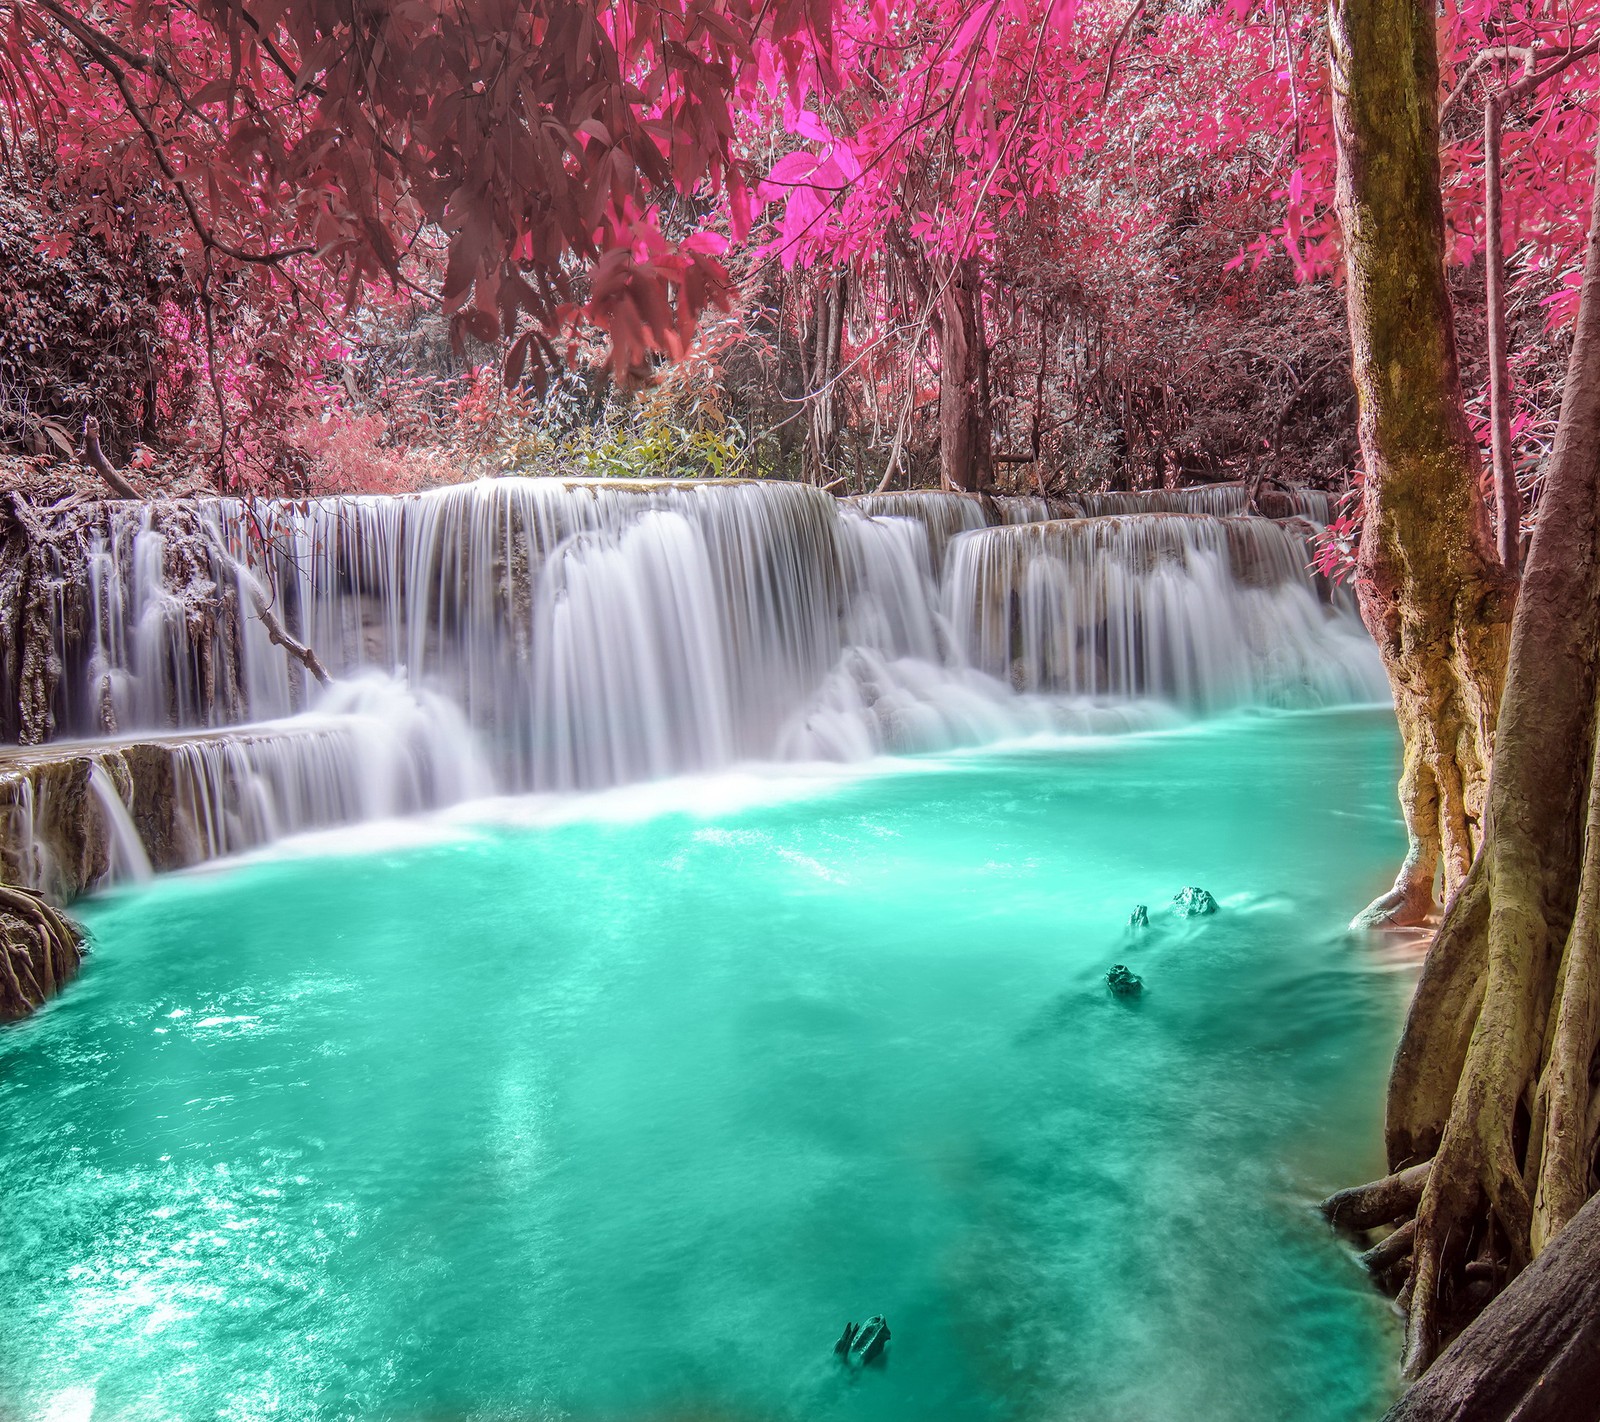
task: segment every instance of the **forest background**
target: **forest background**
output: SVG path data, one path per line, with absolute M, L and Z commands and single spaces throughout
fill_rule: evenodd
M 141 492 L 399 492 L 495 471 L 804 479 L 841 493 L 919 485 L 1067 493 L 1246 479 L 1351 490 L 1362 473 L 1343 297 L 1325 13 L 1303 0 L 948 0 L 912 6 L 862 0 L 758 8 L 732 0 L 617 5 L 237 3 L 232 0 L 0 0 L 4 162 L 0 169 L 0 436 L 12 478 L 69 478 L 86 417 Z M 1487 108 L 1498 107 L 1508 456 L 1521 532 L 1551 446 L 1578 283 L 1597 109 L 1599 19 L 1571 0 L 1463 0 L 1440 9 L 1441 145 L 1449 268 L 1469 418 L 1490 451 Z M 1353 500 L 1325 546 L 1330 568 L 1344 564 L 1361 518 Z M 1574 57 L 1551 81 L 1519 85 L 1551 53 Z

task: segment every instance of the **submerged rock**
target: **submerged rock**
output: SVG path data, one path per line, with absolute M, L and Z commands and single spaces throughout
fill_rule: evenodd
M 834 1349 L 834 1353 L 847 1365 L 864 1366 L 882 1362 L 885 1347 L 891 1336 L 888 1324 L 882 1315 L 874 1315 L 859 1327 L 853 1322 L 848 1322 Z
M 1113 966 L 1106 975 L 1106 980 L 1111 993 L 1120 996 L 1132 996 L 1142 992 L 1142 979 L 1130 971 L 1126 966 L 1119 964 Z
M 1136 904 L 1129 920 L 1129 928 L 1149 928 L 1148 906 L 1143 904 Z
M 1217 903 L 1211 894 L 1203 888 L 1190 886 L 1183 889 L 1173 898 L 1173 912 L 1184 917 L 1211 915 L 1218 911 Z

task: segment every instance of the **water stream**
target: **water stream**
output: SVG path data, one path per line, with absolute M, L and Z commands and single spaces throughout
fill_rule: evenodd
M 360 842 L 350 836 L 156 883 L 85 906 L 98 949 L 69 993 L 0 1042 L 0 1418 L 134 1419 L 499 1419 L 949 1422 L 1361 1422 L 1393 1392 L 1390 1313 L 1309 1208 L 1319 1194 L 1379 1166 L 1379 1089 L 1409 980 L 1343 923 L 1385 880 L 1403 846 L 1394 810 L 1395 732 L 1386 712 L 1235 714 L 1163 733 L 1063 740 L 845 769 L 685 777 L 593 795 L 502 799 Z M 893 1327 L 888 1367 L 847 1379 L 829 1356 L 841 1326 L 875 1311 Z M 1218 895 L 1217 917 L 1183 923 L 1161 907 L 1190 882 Z M 1141 1000 L 1112 999 L 1102 979 L 1114 961 L 1145 976 Z M 1134 902 L 1152 905 L 1150 934 L 1124 928 Z
M 1362 1422 L 1393 1393 L 1391 1315 L 1310 1208 L 1321 1193 L 1380 1167 L 1379 1086 L 1408 988 L 1407 969 L 1342 927 L 1398 860 L 1395 728 L 1377 655 L 1344 595 L 1307 572 L 1307 498 L 1292 521 L 1245 517 L 1242 489 L 1062 505 L 924 493 L 840 502 L 803 486 L 502 479 L 412 498 L 108 507 L 80 529 L 83 579 L 58 578 L 48 652 L 0 664 L 61 669 L 58 680 L 0 689 L 51 714 L 58 743 L 0 753 L 0 862 L 12 878 L 60 895 L 126 884 L 80 905 L 97 948 L 71 989 L 0 1044 L 0 1419 L 113 1422 L 568 1419 L 572 1422 L 1258 1422 Z M 847 1377 L 830 1355 L 841 1327 L 878 1311 L 894 1328 L 887 1367 Z M 248 610 L 260 599 L 334 674 L 319 688 Z M 1218 895 L 1218 916 L 1182 922 L 1164 906 L 1189 883 Z M 1145 976 L 1142 998 L 1112 998 L 1104 974 L 1119 961 Z M 1152 907 L 1148 933 L 1126 927 L 1136 902 Z

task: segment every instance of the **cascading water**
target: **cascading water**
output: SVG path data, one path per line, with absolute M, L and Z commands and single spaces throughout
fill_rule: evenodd
M 1244 484 L 1219 484 L 1178 490 L 1154 490 L 1081 494 L 1073 497 L 1088 517 L 1156 513 L 1185 513 L 1229 517 L 1241 516 L 1249 512 L 1250 492 Z M 1289 515 L 1307 518 L 1319 524 L 1328 524 L 1332 518 L 1332 497 L 1323 490 L 1295 489 L 1274 492 Z
M 115 881 L 129 880 L 141 882 L 153 877 L 153 869 L 146 849 L 109 766 L 95 761 L 88 771 L 88 786 L 99 808 L 108 832 L 108 878 Z
M 915 492 L 839 502 L 806 485 L 741 482 L 625 482 L 504 478 L 419 495 L 250 504 L 218 499 L 175 505 L 107 505 L 88 535 L 86 591 L 55 620 L 53 717 L 61 733 L 162 744 L 182 846 L 148 846 L 158 868 L 237 851 L 294 831 L 426 809 L 494 791 L 574 791 L 770 759 L 856 758 L 977 743 L 1049 730 L 1096 731 L 1146 723 L 1160 702 L 1202 712 L 1249 701 L 1306 706 L 1385 695 L 1376 653 L 1348 611 L 1319 601 L 1299 532 L 1263 519 L 1151 518 L 1037 522 L 1063 510 L 1042 500 Z M 149 839 L 149 816 L 90 746 L 111 851 L 78 872 L 81 885 L 140 872 L 125 842 L 133 824 Z M 321 689 L 250 610 L 259 600 L 323 661 L 336 683 Z M 18 775 L 0 767 L 0 800 L 21 806 Z M 40 839 L 41 876 L 58 852 Z
M 991 526 L 1027 523 L 1075 514 L 1080 510 L 1074 505 L 1035 496 L 983 495 L 959 492 L 914 490 L 855 496 L 840 501 L 869 516 L 907 518 L 920 522 L 926 530 L 935 579 L 941 574 L 948 542 L 959 533 Z
M 959 537 L 952 545 L 944 592 L 952 623 L 972 664 L 1023 689 L 1114 699 L 1157 698 L 1190 710 L 1211 712 L 1243 704 L 1306 706 L 1381 699 L 1386 690 L 1381 666 L 1359 623 L 1320 601 L 1305 568 L 1305 545 L 1293 529 L 1262 519 L 1219 519 L 1169 514 L 1148 514 L 988 530 Z
M 336 685 L 312 714 L 236 734 L 183 740 L 173 745 L 173 793 L 184 822 L 194 827 L 199 842 L 183 850 L 194 861 L 217 858 L 267 844 L 287 834 L 421 812 L 493 793 L 494 781 L 461 714 L 446 699 L 371 675 Z
M 98 885 L 149 878 L 153 870 L 180 868 L 266 845 L 289 834 L 422 812 L 493 794 L 497 788 L 475 736 L 450 700 L 371 672 L 332 686 L 312 713 L 228 730 L 155 737 L 135 742 L 80 742 L 14 755 L 0 764 L 0 878 L 65 900 Z

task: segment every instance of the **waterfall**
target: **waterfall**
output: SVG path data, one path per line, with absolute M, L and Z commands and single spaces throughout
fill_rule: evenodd
M 288 834 L 421 812 L 492 793 L 495 783 L 461 714 L 446 700 L 373 675 L 336 687 L 313 714 L 233 734 L 178 741 L 171 747 L 173 791 L 179 817 L 193 841 L 173 850 L 184 862 L 199 862 L 271 843 Z
M 290 834 L 427 811 L 491 794 L 497 787 L 468 726 L 449 700 L 370 673 L 332 687 L 312 713 L 223 732 L 162 736 L 128 744 L 77 741 L 0 761 L 0 818 L 7 822 L 0 860 L 3 879 L 67 900 L 97 885 L 148 878 L 154 869 L 172 870 L 266 845 Z
M 1248 510 L 1249 492 L 1243 484 L 1220 484 L 1177 490 L 1156 489 L 1139 491 L 1078 494 L 1077 499 L 1087 516 L 1097 517 L 1160 513 L 1181 513 L 1204 514 L 1220 517 L 1243 516 Z
M 108 856 L 107 877 L 114 881 L 146 881 L 152 877 L 153 870 L 147 851 L 108 764 L 96 761 L 89 766 L 87 785 L 100 811 L 108 836 Z
M 1223 519 L 1170 514 L 1143 514 L 988 530 L 963 535 L 952 544 L 944 591 L 952 625 L 972 664 L 1025 690 L 1119 699 L 1154 697 L 1200 713 L 1242 705 L 1311 706 L 1380 699 L 1387 693 L 1381 666 L 1358 621 L 1321 601 L 1307 572 L 1305 542 L 1294 529 L 1263 519 Z
M 1247 704 L 1316 705 L 1385 695 L 1377 654 L 1346 605 L 1335 605 L 1306 570 L 1305 524 L 1169 515 L 1061 519 L 1078 509 L 1036 498 L 912 492 L 839 501 L 808 485 L 743 481 L 627 482 L 499 478 L 418 495 L 245 503 L 227 499 L 99 506 L 80 529 L 82 576 L 63 591 L 47 657 L 0 658 L 0 694 L 22 697 L 16 667 L 50 663 L 60 674 L 46 689 L 58 734 L 91 739 L 53 748 L 58 772 L 0 760 L 0 808 L 8 808 L 11 874 L 62 893 L 249 848 L 298 831 L 434 808 L 490 793 L 584 790 L 755 761 L 860 758 L 973 744 L 1046 731 L 1107 732 L 1172 714 Z M 321 688 L 251 611 L 259 603 L 318 656 L 335 681 Z M 85 804 L 98 807 L 96 830 L 63 828 Z M 1243 492 L 1198 491 L 1225 504 Z

